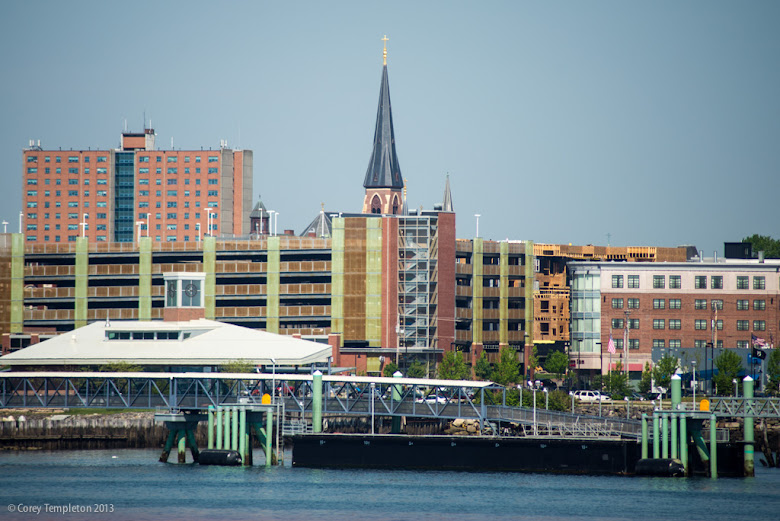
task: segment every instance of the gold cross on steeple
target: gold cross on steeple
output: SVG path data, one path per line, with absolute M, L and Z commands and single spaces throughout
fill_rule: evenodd
M 383 57 L 383 65 L 385 65 L 386 67 L 387 61 L 387 43 L 385 42 L 389 41 L 389 39 L 385 34 L 382 40 L 384 42 Z

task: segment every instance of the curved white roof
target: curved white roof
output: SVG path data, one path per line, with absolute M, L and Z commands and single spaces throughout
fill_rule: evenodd
M 134 321 L 97 322 L 30 346 L 0 358 L 0 365 L 102 365 L 121 361 L 143 366 L 216 366 L 239 360 L 256 365 L 306 365 L 318 362 L 327 362 L 333 351 L 328 345 L 210 320 L 200 319 L 186 322 Z M 178 339 L 156 339 L 157 333 L 178 333 Z M 132 339 L 133 334 L 148 333 L 153 339 Z M 130 339 L 110 339 L 127 335 Z

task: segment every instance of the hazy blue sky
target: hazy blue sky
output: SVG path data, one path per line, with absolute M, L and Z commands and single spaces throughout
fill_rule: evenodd
M 218 147 L 221 139 L 254 151 L 254 190 L 270 208 L 280 212 L 279 227 L 300 230 L 318 213 L 322 201 L 329 211 L 361 211 L 362 183 L 369 160 L 381 75 L 381 36 L 388 34 L 388 66 L 398 158 L 408 189 L 410 206 L 430 208 L 442 199 L 446 172 L 450 174 L 459 238 L 475 234 L 474 213 L 481 213 L 480 234 L 487 238 L 604 245 L 610 232 L 612 245 L 696 245 L 710 255 L 724 243 L 755 233 L 779 237 L 780 145 L 780 1 L 408 2 L 377 2 L 67 2 L 7 1 L 0 22 L 0 95 L 3 119 L 0 142 L 1 188 L 6 197 L 0 214 L 16 232 L 21 203 L 22 151 L 30 139 L 40 139 L 44 149 L 116 148 L 125 119 L 130 130 L 140 131 L 145 111 L 157 132 L 157 146 L 183 148 Z

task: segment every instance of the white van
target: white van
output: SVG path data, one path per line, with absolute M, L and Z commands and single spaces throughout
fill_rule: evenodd
M 609 397 L 602 395 L 599 391 L 587 390 L 577 390 L 572 393 L 575 398 L 583 402 L 590 402 L 607 401 Z

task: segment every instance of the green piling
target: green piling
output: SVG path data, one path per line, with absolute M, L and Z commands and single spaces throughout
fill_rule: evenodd
M 208 443 L 207 445 L 208 449 L 214 449 L 214 421 L 215 409 L 213 405 L 208 405 L 208 430 L 207 434 L 208 438 Z
M 222 449 L 229 450 L 230 448 L 230 407 L 223 407 L 223 444 Z
M 230 449 L 234 451 L 238 451 L 239 427 L 238 408 L 234 406 L 231 411 L 232 416 L 231 437 L 231 444 Z
M 688 454 L 688 446 L 687 423 L 687 418 L 685 414 L 682 414 L 679 419 L 680 435 L 679 441 L 680 447 L 680 458 L 685 468 L 685 473 L 687 477 L 689 475 Z
M 671 409 L 674 411 L 678 410 L 681 402 L 681 379 L 678 374 L 674 374 L 671 378 Z
M 653 419 L 653 458 L 656 459 L 660 458 L 660 441 L 659 418 L 659 412 L 654 410 Z
M 239 427 L 238 432 L 240 437 L 239 440 L 239 452 L 241 456 L 243 465 L 248 465 L 248 460 L 246 452 L 246 408 L 242 407 L 239 412 Z
M 198 449 L 194 431 L 191 429 L 187 429 L 185 432 L 186 440 L 193 458 L 193 461 L 197 463 L 199 460 L 199 449 Z
M 669 456 L 669 435 L 668 414 L 664 412 L 661 417 L 662 425 L 662 434 L 661 457 L 666 460 Z
M 400 434 L 401 430 L 401 418 L 398 416 L 393 416 L 391 422 L 391 433 L 396 434 Z M 395 406 L 397 406 L 401 399 L 401 390 L 400 385 L 392 385 L 392 399 Z M 393 378 L 400 378 L 404 375 L 399 371 L 397 371 L 393 374 Z
M 313 432 L 318 433 L 322 432 L 322 373 L 318 370 L 313 373 L 312 390 L 312 414 Z M 267 439 L 271 436 L 270 431 L 267 432 Z
M 272 412 L 269 407 L 269 409 L 266 413 L 265 447 L 265 453 L 266 459 L 265 466 L 270 467 L 272 463 L 272 449 L 273 417 Z M 320 374 L 320 382 L 321 380 L 321 372 Z M 321 391 L 321 384 L 320 389 Z
M 223 449 L 223 426 L 222 428 L 223 418 L 222 407 L 216 407 L 216 442 L 215 449 L 219 450 Z
M 642 412 L 642 427 L 641 450 L 641 459 L 648 459 L 648 431 L 647 414 Z
M 710 477 L 716 480 L 717 476 L 717 419 L 715 414 L 711 414 L 710 419 Z
M 671 424 L 670 433 L 671 431 L 671 447 L 670 454 L 671 458 L 676 459 L 678 456 L 678 449 L 677 426 L 678 414 L 675 412 L 671 412 L 669 417 Z
M 178 463 L 182 464 L 186 463 L 186 436 L 184 430 L 177 431 L 178 445 Z
M 167 462 L 169 455 L 175 441 L 176 434 L 176 430 L 170 430 L 163 451 L 159 460 L 161 462 Z
M 754 418 L 751 416 L 744 416 L 744 473 L 745 477 L 753 477 L 755 472 L 754 467 Z M 743 398 L 746 402 L 746 406 L 751 405 L 754 394 L 754 381 L 750 376 L 746 376 L 743 380 Z

